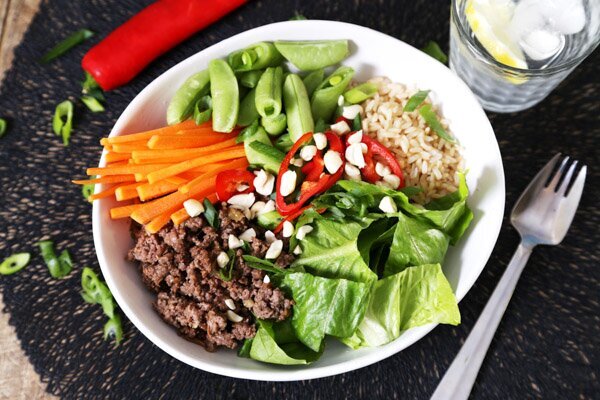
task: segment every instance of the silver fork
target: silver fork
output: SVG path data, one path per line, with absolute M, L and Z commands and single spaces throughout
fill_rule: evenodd
M 511 222 L 521 236 L 521 241 L 506 270 L 460 351 L 449 368 L 432 396 L 430 400 L 460 400 L 468 398 L 484 358 L 500 321 L 505 311 L 529 256 L 536 245 L 557 245 L 563 240 L 572 221 L 583 190 L 587 169 L 584 165 L 575 177 L 577 161 L 572 162 L 567 170 L 569 156 L 564 158 L 555 174 L 550 178 L 561 156 L 560 152 L 550 160 L 531 182 L 517 201 L 511 213 Z

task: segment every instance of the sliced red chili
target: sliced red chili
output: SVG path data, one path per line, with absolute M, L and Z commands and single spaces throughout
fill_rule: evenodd
M 315 181 L 319 179 L 324 170 L 324 161 L 322 155 L 322 153 L 319 149 L 313 158 L 313 159 L 302 168 L 302 172 L 306 175 L 306 180 L 311 181 Z
M 365 162 L 365 166 L 360 170 L 363 176 L 368 182 L 373 183 L 377 182 L 382 178 L 376 173 L 375 164 L 372 157 L 372 153 L 369 148 L 367 152 L 364 156 Z
M 309 142 L 312 139 L 313 133 L 306 133 L 296 141 L 284 159 L 279 170 L 276 188 L 276 204 L 278 212 L 284 216 L 290 215 L 300 209 L 312 197 L 325 191 L 335 184 L 340 178 L 344 169 L 342 165 L 334 175 L 326 174 L 321 177 L 321 171 L 317 176 L 317 180 L 305 180 L 300 187 L 300 193 L 295 203 L 286 203 L 285 199 L 280 190 L 282 178 L 283 174 L 289 170 L 290 162 L 301 146 Z M 337 151 L 344 162 L 343 145 L 339 137 L 331 132 L 326 132 L 325 134 L 328 140 L 330 150 Z M 309 175 L 318 169 L 316 163 L 310 168 Z
M 254 174 L 246 170 L 240 169 L 233 169 L 231 170 L 226 170 L 219 173 L 216 178 L 216 187 L 217 195 L 220 201 L 226 201 L 234 195 L 249 193 L 254 191 L 254 186 L 253 182 L 254 178 Z M 242 191 L 238 191 L 239 185 L 246 185 L 249 187 Z
M 374 156 L 379 156 L 387 165 L 390 169 L 393 174 L 399 177 L 400 181 L 399 189 L 400 188 L 404 187 L 404 179 L 402 170 L 394 154 L 385 146 L 378 141 L 363 134 L 362 142 L 366 144 L 370 153 Z

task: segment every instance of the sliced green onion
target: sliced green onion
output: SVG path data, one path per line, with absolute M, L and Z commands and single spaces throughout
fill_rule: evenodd
M 204 214 L 204 215 L 208 222 L 213 228 L 218 229 L 220 224 L 219 223 L 218 213 L 212 204 L 208 199 L 204 199 L 203 204 L 205 209 Z
M 18 253 L 13 255 L 12 255 L 5 259 L 0 265 L 0 275 L 10 275 L 15 273 L 26 267 L 29 262 L 30 258 L 30 253 Z
M 59 257 L 56 256 L 53 242 L 49 240 L 38 242 L 41 252 L 41 254 L 47 266 L 51 276 L 54 278 L 60 278 L 64 277 L 70 273 L 72 269 L 72 261 L 67 250 L 64 250 Z
M 252 136 L 256 133 L 259 127 L 258 119 L 253 122 L 253 123 L 249 125 L 240 132 L 236 139 L 236 143 L 241 143 Z
M 104 336 L 104 340 L 108 340 L 109 338 L 113 338 L 115 342 L 115 347 L 119 345 L 123 338 L 123 333 L 121 319 L 120 315 L 116 314 L 108 320 L 104 326 L 103 330 Z
M 3 137 L 6 132 L 7 128 L 7 123 L 5 119 L 1 118 L 0 119 L 0 138 Z
M 222 280 L 227 282 L 231 280 L 232 278 L 233 269 L 235 264 L 235 258 L 236 254 L 234 250 L 230 249 L 226 252 L 230 260 L 228 265 L 226 267 L 219 270 L 219 275 Z
M 81 278 L 81 282 L 82 290 L 81 294 L 85 302 L 92 304 L 98 304 L 102 306 L 104 314 L 110 318 L 115 317 L 115 304 L 111 293 L 106 284 L 102 282 L 95 272 L 90 267 L 84 267 Z
M 357 114 L 355 118 L 353 119 L 352 124 L 352 129 L 353 131 L 357 131 L 362 129 L 362 119 L 360 115 L 361 114 Z
M 105 109 L 103 105 L 94 97 L 86 95 L 85 95 L 81 97 L 81 101 L 86 105 L 89 110 L 95 113 L 105 111 Z
M 57 105 L 53 119 L 52 125 L 54 130 L 55 134 L 62 137 L 63 143 L 66 147 L 69 143 L 69 140 L 71 135 L 73 114 L 73 102 L 67 100 Z
M 448 59 L 447 55 L 443 52 L 438 44 L 434 41 L 429 41 L 426 45 L 422 50 L 424 52 L 430 56 L 444 64 L 447 63 Z
M 373 96 L 377 93 L 378 89 L 377 85 L 367 82 L 350 89 L 343 94 L 344 98 L 347 102 L 351 104 L 355 104 L 360 103 L 369 98 Z
M 430 91 L 431 90 L 422 90 L 417 92 L 417 93 L 410 97 L 406 105 L 403 110 L 405 112 L 411 112 L 417 109 L 423 102 L 427 97 Z
M 206 122 L 211 118 L 212 110 L 212 100 L 211 96 L 207 95 L 199 99 L 196 103 L 194 107 L 194 111 L 193 116 L 194 120 L 197 125 L 200 125 Z
M 289 21 L 300 20 L 307 20 L 307 19 L 304 15 L 300 14 L 296 11 L 294 16 L 289 19 Z
M 261 117 L 261 124 L 264 128 L 267 133 L 271 135 L 278 135 L 282 133 L 286 129 L 287 125 L 287 118 L 285 114 L 281 113 L 275 116 Z
M 82 194 L 84 198 L 88 201 L 89 201 L 89 197 L 94 193 L 95 188 L 95 184 L 86 184 L 82 186 Z M 90 179 L 94 179 L 97 177 L 95 176 L 91 176 Z
M 95 33 L 87 29 L 82 29 L 75 32 L 62 41 L 60 42 L 44 55 L 39 61 L 43 63 L 47 63 L 65 53 L 73 47 L 81 43 L 90 38 L 91 38 Z
M 430 104 L 425 104 L 418 109 L 419 113 L 424 119 L 431 129 L 440 137 L 450 143 L 455 143 L 456 141 L 453 137 L 448 134 L 438 119 L 436 112 L 432 108 Z

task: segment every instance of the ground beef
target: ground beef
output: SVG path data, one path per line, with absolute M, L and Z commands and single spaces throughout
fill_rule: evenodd
M 248 220 L 240 210 L 219 204 L 220 226 L 218 230 L 211 227 L 203 216 L 191 218 L 179 226 L 168 225 L 155 234 L 149 234 L 138 224 L 132 223 L 131 233 L 136 245 L 128 252 L 128 259 L 138 263 L 144 284 L 158 296 L 153 306 L 165 321 L 176 328 L 181 335 L 203 346 L 209 351 L 214 351 L 220 346 L 235 348 L 242 340 L 254 337 L 256 330 L 254 317 L 276 321 L 284 320 L 290 316 L 293 301 L 286 297 L 285 293 L 271 284 L 264 282 L 265 272 L 248 267 L 241 256 L 245 253 L 240 249 L 236 249 L 231 281 L 221 278 L 216 260 L 219 253 L 228 250 L 228 239 L 230 234 L 237 236 L 249 228 L 254 228 L 258 235 L 250 244 L 250 254 L 263 259 L 270 245 L 263 240 L 265 230 Z M 284 239 L 284 250 L 274 263 L 285 269 L 295 259 L 289 252 L 289 241 Z M 227 315 L 226 299 L 232 299 L 235 304 L 234 312 L 243 319 L 239 322 L 232 322 Z

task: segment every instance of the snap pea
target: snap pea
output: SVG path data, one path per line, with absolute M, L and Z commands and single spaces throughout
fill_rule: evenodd
M 0 275 L 10 275 L 15 273 L 26 267 L 29 262 L 30 258 L 30 253 L 17 253 L 6 258 L 0 265 Z
M 279 114 L 282 108 L 282 86 L 283 72 L 281 67 L 270 67 L 265 70 L 257 84 L 255 95 L 255 103 L 258 113 L 263 117 L 273 117 Z
M 243 49 L 230 53 L 228 57 L 228 62 L 232 69 L 236 72 L 256 70 L 277 66 L 283 61 L 283 58 L 279 52 L 272 43 L 260 42 Z
M 261 124 L 264 128 L 267 133 L 271 135 L 278 135 L 282 133 L 286 129 L 287 123 L 287 118 L 285 114 L 281 113 L 275 116 L 265 117 L 261 117 Z
M 355 104 L 360 103 L 376 94 L 378 89 L 377 85 L 367 82 L 350 89 L 344 93 L 344 100 L 351 104 Z
M 322 119 L 329 122 L 338 104 L 338 98 L 345 90 L 354 74 L 354 70 L 351 68 L 346 66 L 342 66 L 335 71 L 320 84 L 312 95 L 311 104 L 312 113 L 314 120 Z
M 212 99 L 209 95 L 205 95 L 196 102 L 194 106 L 193 117 L 196 124 L 200 125 L 206 122 L 211 118 L 212 112 Z
M 329 124 L 325 123 L 325 121 L 321 118 L 317 120 L 316 119 L 314 132 L 319 132 L 321 133 L 327 131 L 329 128 Z
M 250 71 L 243 72 L 239 75 L 239 79 L 240 85 L 251 89 L 256 87 L 257 84 L 260 78 L 264 71 L 265 70 L 254 70 Z
M 289 152 L 294 143 L 291 138 L 289 132 L 278 137 L 274 144 L 275 147 L 282 151 L 286 153 Z
M 210 78 L 208 70 L 203 70 L 189 77 L 178 89 L 170 101 L 167 111 L 167 123 L 171 125 L 179 123 L 191 116 L 194 110 L 195 105 L 199 99 L 208 94 L 210 87 Z
M 296 141 L 304 134 L 308 132 L 313 132 L 314 128 L 314 122 L 311 111 L 311 107 L 308 95 L 305 87 L 300 77 L 295 74 L 289 74 L 286 79 L 283 88 L 283 93 L 285 108 L 288 118 L 288 129 L 292 141 Z
M 259 116 L 255 103 L 255 94 L 256 90 L 253 89 L 241 100 L 237 124 L 241 126 L 247 126 L 251 124 L 260 117 Z
M 310 97 L 318 86 L 323 82 L 324 76 L 324 69 L 319 69 L 310 73 L 303 78 L 303 82 L 307 93 L 309 97 Z
M 348 40 L 320 40 L 318 41 L 275 41 L 275 46 L 280 53 L 284 57 L 300 70 L 309 71 L 327 67 L 338 63 L 347 57 L 349 53 Z
M 209 63 L 210 90 L 213 103 L 213 110 L 212 114 L 213 129 L 218 132 L 231 132 L 236 124 L 239 108 L 239 90 L 237 80 L 230 66 L 224 60 L 216 59 Z

